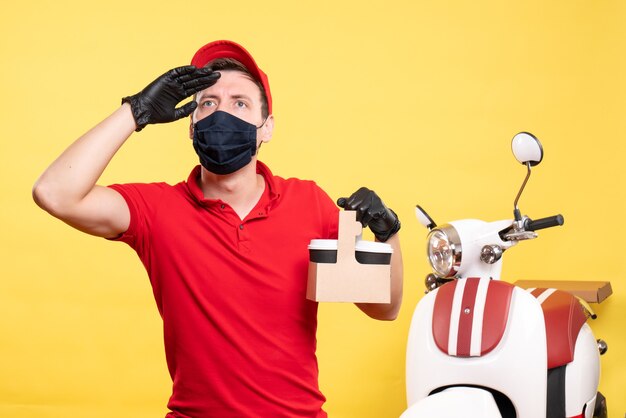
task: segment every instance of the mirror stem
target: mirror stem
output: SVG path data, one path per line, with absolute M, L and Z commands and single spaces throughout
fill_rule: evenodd
M 522 219 L 521 214 L 518 207 L 518 203 L 521 195 L 526 185 L 531 174 L 531 165 L 530 161 L 526 162 L 527 170 L 527 174 L 514 202 L 514 210 L 515 220 L 517 221 L 521 221 Z

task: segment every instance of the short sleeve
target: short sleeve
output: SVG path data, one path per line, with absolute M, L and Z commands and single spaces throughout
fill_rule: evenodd
M 338 235 L 338 217 L 339 208 L 326 192 L 315 183 L 315 187 L 318 198 L 317 197 L 320 212 L 321 212 L 324 225 L 324 239 L 337 239 Z
M 152 225 L 152 221 L 162 199 L 163 192 L 168 185 L 164 183 L 130 183 L 126 184 L 115 184 L 107 186 L 119 193 L 124 199 L 128 206 L 130 214 L 130 221 L 128 229 L 119 236 L 111 240 L 125 242 L 140 254 L 147 251 L 148 236 Z

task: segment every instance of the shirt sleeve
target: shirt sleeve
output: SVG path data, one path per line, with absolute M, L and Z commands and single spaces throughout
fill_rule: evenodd
M 140 254 L 148 252 L 149 240 L 146 238 L 149 236 L 153 218 L 155 213 L 158 209 L 159 203 L 166 185 L 163 183 L 129 183 L 127 184 L 117 184 L 109 185 L 110 188 L 117 191 L 124 199 L 128 206 L 130 214 L 130 221 L 128 229 L 119 236 L 111 240 L 125 242 Z
M 338 218 L 339 208 L 326 192 L 318 186 L 314 185 L 317 191 L 319 209 L 322 215 L 324 227 L 324 239 L 337 239 L 338 235 Z

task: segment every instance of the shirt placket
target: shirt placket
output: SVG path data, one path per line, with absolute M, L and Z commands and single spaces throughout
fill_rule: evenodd
M 267 211 L 264 209 L 255 208 L 245 219 L 238 224 L 237 228 L 238 248 L 241 253 L 247 254 L 252 252 L 252 244 L 250 227 L 257 221 L 267 216 Z
M 249 223 L 245 221 L 240 223 L 237 227 L 238 249 L 241 253 L 247 254 L 251 252 L 250 238 L 249 227 Z

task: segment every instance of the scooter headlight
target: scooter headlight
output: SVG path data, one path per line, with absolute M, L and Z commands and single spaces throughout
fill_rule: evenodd
M 455 276 L 461 263 L 461 243 L 457 231 L 450 225 L 446 224 L 434 229 L 429 233 L 427 241 L 427 250 L 429 262 L 432 268 L 437 275 L 442 278 Z

